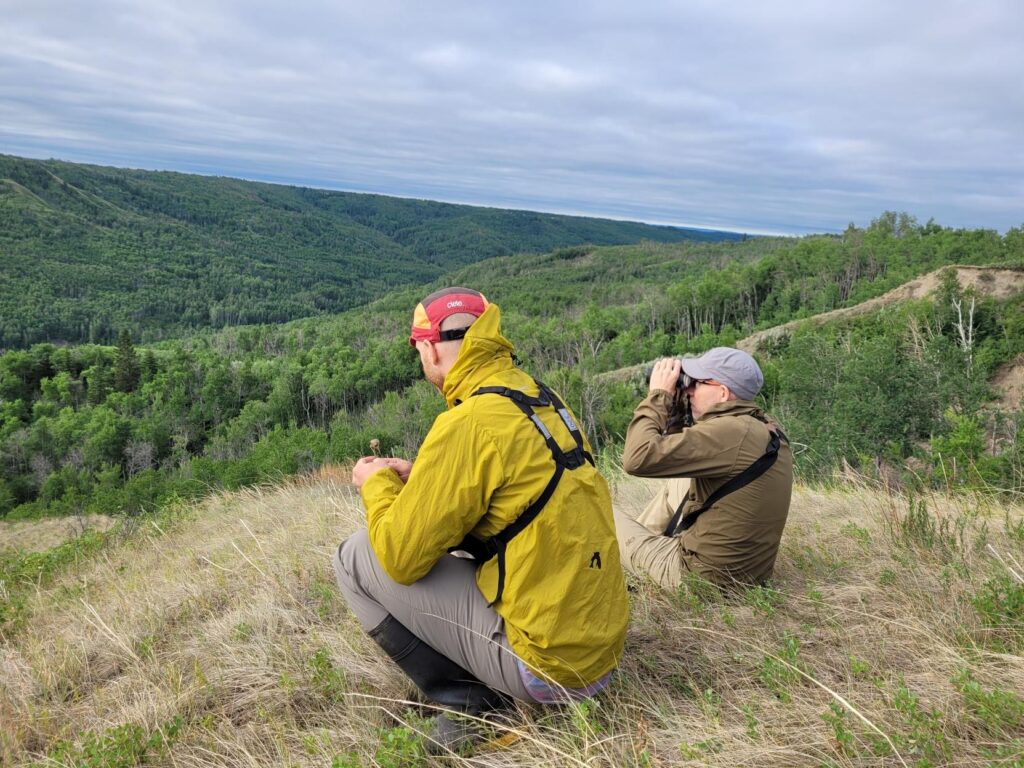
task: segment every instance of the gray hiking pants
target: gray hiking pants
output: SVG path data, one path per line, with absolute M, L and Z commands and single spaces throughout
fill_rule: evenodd
M 401 585 L 391 579 L 381 567 L 370 545 L 366 531 L 362 530 L 341 543 L 333 558 L 338 584 L 350 608 L 366 632 L 374 629 L 390 614 L 429 646 L 473 674 L 487 686 L 523 701 L 534 702 L 520 676 L 517 659 L 507 640 L 502 617 L 492 608 L 477 587 L 475 578 L 476 562 L 447 555 L 443 556 L 426 576 L 411 585 Z

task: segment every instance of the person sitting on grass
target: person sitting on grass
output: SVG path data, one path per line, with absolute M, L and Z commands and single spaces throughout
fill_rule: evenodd
M 789 444 L 779 424 L 752 402 L 763 385 L 763 374 L 752 356 L 735 348 L 717 347 L 696 358 L 668 358 L 657 361 L 650 374 L 648 396 L 637 406 L 626 434 L 622 464 L 628 474 L 669 479 L 637 520 L 616 509 L 615 520 L 623 565 L 635 575 L 648 576 L 662 586 L 676 589 L 690 572 L 721 586 L 761 583 L 771 575 L 790 506 L 793 481 L 793 460 Z

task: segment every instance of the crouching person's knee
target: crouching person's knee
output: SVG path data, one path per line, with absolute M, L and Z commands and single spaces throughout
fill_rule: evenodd
M 332 562 L 340 590 L 348 606 L 365 630 L 371 629 L 379 624 L 388 614 L 381 604 L 379 579 L 374 570 L 376 561 L 366 531 L 362 530 L 354 534 L 339 545 L 332 558 Z
M 347 594 L 353 590 L 358 589 L 359 579 L 360 563 L 365 563 L 370 547 L 367 531 L 363 529 L 355 533 L 339 545 L 332 558 L 332 562 L 338 584 L 342 591 Z

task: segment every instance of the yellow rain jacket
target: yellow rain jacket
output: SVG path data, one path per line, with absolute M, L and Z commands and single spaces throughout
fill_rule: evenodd
M 555 462 L 539 431 L 509 398 L 493 394 L 471 396 L 484 386 L 506 386 L 536 397 L 538 389 L 532 378 L 512 364 L 512 344 L 500 334 L 500 310 L 492 303 L 468 331 L 455 364 L 445 378 L 443 393 L 449 409 L 437 418 L 420 449 L 407 483 L 403 484 L 395 472 L 383 469 L 369 477 L 362 488 L 371 545 L 384 570 L 398 583 L 411 584 L 426 575 L 436 562 L 470 533 L 484 540 L 509 526 L 540 495 L 555 471 Z M 507 544 L 504 594 L 494 608 L 503 618 L 511 649 L 535 672 L 571 689 L 590 685 L 618 665 L 628 621 L 628 605 L 615 535 L 610 494 L 604 478 L 587 462 L 564 472 L 551 498 L 537 517 Z M 535 411 L 565 451 L 576 445 L 554 408 L 536 406 Z M 477 586 L 489 601 L 497 593 L 497 557 L 477 569 Z

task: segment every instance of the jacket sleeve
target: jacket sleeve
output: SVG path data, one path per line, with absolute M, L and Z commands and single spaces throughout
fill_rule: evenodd
M 504 468 L 496 444 L 469 411 L 460 407 L 439 416 L 421 447 L 407 482 L 404 486 L 394 471 L 386 470 L 375 473 L 364 483 L 361 493 L 366 509 L 370 543 L 383 569 L 398 583 L 408 585 L 425 576 L 449 548 L 458 544 L 488 510 L 491 494 L 503 483 Z
M 666 392 L 657 389 L 638 405 L 626 434 L 622 464 L 628 474 L 643 477 L 716 477 L 730 474 L 736 465 L 744 435 L 733 434 L 736 424 L 722 424 L 722 419 L 712 419 L 700 422 L 677 433 L 663 434 L 672 406 L 671 396 Z

